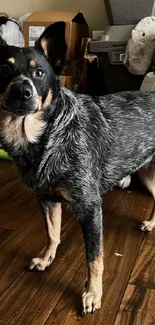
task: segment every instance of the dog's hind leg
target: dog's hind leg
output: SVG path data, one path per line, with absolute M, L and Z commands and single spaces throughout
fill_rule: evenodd
M 48 201 L 40 201 L 41 206 L 45 219 L 46 226 L 47 230 L 48 240 L 49 241 L 47 246 L 43 252 L 37 257 L 32 259 L 29 269 L 32 270 L 34 269 L 40 271 L 44 271 L 46 267 L 48 267 L 51 263 L 55 257 L 58 244 L 60 243 L 61 220 L 61 203 L 55 203 Z
M 141 181 L 153 196 L 155 202 L 155 164 L 151 164 L 146 168 L 141 168 L 138 172 L 139 177 Z M 155 226 L 155 205 L 152 213 L 152 217 L 150 221 L 143 221 L 143 222 L 140 227 L 141 230 L 144 231 L 151 231 Z
M 88 279 L 85 291 L 82 296 L 82 314 L 91 313 L 100 308 L 101 307 L 102 289 L 103 262 L 103 254 L 102 231 L 102 208 L 101 204 L 94 203 L 90 205 L 88 209 L 88 205 L 83 206 L 83 212 L 81 213 L 77 210 L 78 215 L 79 215 L 86 249 L 86 253 L 88 269 Z

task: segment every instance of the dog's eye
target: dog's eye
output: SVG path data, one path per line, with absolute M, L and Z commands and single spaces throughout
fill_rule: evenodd
M 43 78 L 44 74 L 44 71 L 41 69 L 40 68 L 36 69 L 33 73 L 33 76 L 36 78 L 41 78 L 39 79 Z

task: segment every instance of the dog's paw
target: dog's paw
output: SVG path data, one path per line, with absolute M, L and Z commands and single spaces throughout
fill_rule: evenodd
M 49 266 L 51 262 L 46 260 L 42 258 L 36 257 L 37 258 L 33 258 L 29 266 L 29 270 L 32 270 L 43 271 Z
M 144 222 L 140 225 L 140 229 L 145 232 L 146 231 L 153 231 L 151 230 L 155 227 L 154 226 L 151 222 L 152 221 L 142 221 Z
M 87 313 L 94 313 L 95 311 L 96 310 L 101 308 L 101 296 L 94 295 L 92 292 L 84 292 L 82 296 L 82 315 L 85 315 Z

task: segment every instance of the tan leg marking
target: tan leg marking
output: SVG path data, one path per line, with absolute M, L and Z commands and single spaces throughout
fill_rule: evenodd
M 87 288 L 86 292 L 83 293 L 82 298 L 83 312 L 84 314 L 88 312 L 89 313 L 93 312 L 97 309 L 100 309 L 101 305 L 102 291 L 102 286 L 103 266 L 103 253 L 101 253 L 99 257 L 96 260 L 92 262 L 88 262 L 88 279 Z
M 155 164 L 151 164 L 146 168 L 141 168 L 138 172 L 139 177 L 141 181 L 146 187 L 153 196 L 155 202 Z M 152 217 L 150 221 L 143 221 L 143 222 L 140 227 L 142 231 L 152 231 L 152 230 L 155 226 L 155 206 L 152 213 Z
M 56 205 L 51 208 L 47 207 L 45 215 L 46 219 L 47 229 L 48 238 L 49 242 L 47 246 L 41 254 L 37 257 L 32 259 L 30 266 L 30 270 L 36 269 L 40 271 L 44 271 L 46 267 L 48 267 L 51 263 L 55 257 L 57 248 L 59 243 L 60 243 L 61 220 L 61 203 L 57 203 Z

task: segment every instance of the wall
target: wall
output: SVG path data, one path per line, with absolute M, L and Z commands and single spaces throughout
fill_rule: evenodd
M 19 17 L 24 14 L 26 13 L 44 9 L 45 10 L 60 10 L 77 11 L 81 11 L 84 15 L 89 25 L 90 29 L 103 29 L 107 24 L 107 18 L 104 5 L 104 0 L 77 0 L 79 1 L 71 0 L 12 0 L 14 1 L 8 0 L 0 0 L 0 8 L 1 12 L 5 12 L 10 15 L 14 17 Z

